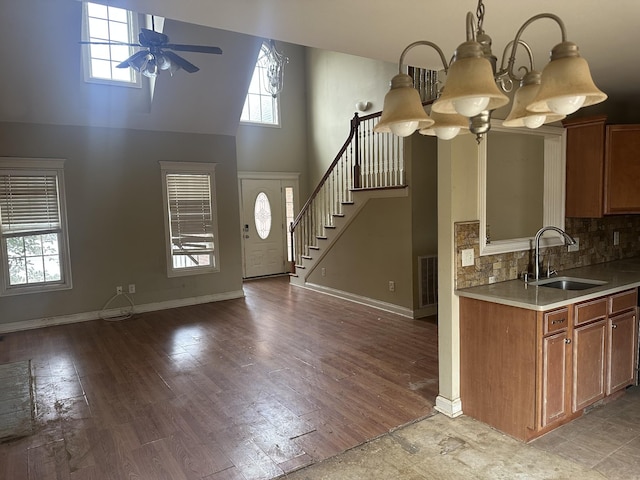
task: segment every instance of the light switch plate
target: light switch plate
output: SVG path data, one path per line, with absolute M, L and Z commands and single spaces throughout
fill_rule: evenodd
M 461 253 L 462 259 L 462 265 L 463 267 L 467 266 L 471 266 L 474 265 L 474 250 L 472 249 L 463 249 Z

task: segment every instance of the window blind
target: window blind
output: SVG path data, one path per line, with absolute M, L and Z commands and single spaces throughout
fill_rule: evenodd
M 214 235 L 211 199 L 211 189 L 210 174 L 171 174 L 167 173 L 166 178 L 171 242 L 173 255 L 187 255 L 212 254 L 214 247 Z
M 61 229 L 61 223 L 58 194 L 58 180 L 56 174 L 21 175 L 5 174 L 0 176 L 0 227 L 3 234 L 26 232 L 34 232 Z

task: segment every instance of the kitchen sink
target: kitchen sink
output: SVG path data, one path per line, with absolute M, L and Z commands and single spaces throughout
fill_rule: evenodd
M 607 282 L 598 280 L 586 279 L 571 277 L 555 277 L 532 282 L 529 282 L 530 285 L 567 290 L 585 290 L 606 284 Z

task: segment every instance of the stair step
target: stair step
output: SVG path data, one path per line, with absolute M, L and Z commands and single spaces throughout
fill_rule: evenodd
M 331 215 L 334 217 L 344 217 L 346 216 L 342 213 L 335 213 Z
M 312 250 L 320 250 L 320 247 L 313 245 L 315 246 L 309 246 L 308 248 Z
M 337 227 L 334 225 L 325 225 L 324 228 L 327 229 L 334 229 Z
M 297 269 L 304 269 L 307 268 L 303 265 L 296 264 L 295 267 Z
M 314 257 L 303 255 L 301 255 L 301 258 L 309 260 L 312 260 L 313 258 Z
M 325 236 L 316 236 L 316 239 L 321 240 L 326 240 L 329 238 Z
M 356 203 L 352 201 L 344 201 L 340 203 L 343 205 L 353 205 Z
M 290 278 L 291 277 L 296 277 L 297 279 L 298 275 L 295 273 L 289 273 Z

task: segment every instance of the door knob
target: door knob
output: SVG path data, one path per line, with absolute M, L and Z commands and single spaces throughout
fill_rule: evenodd
M 570 338 L 566 338 L 565 341 L 566 344 L 570 344 L 571 343 L 571 339 Z

